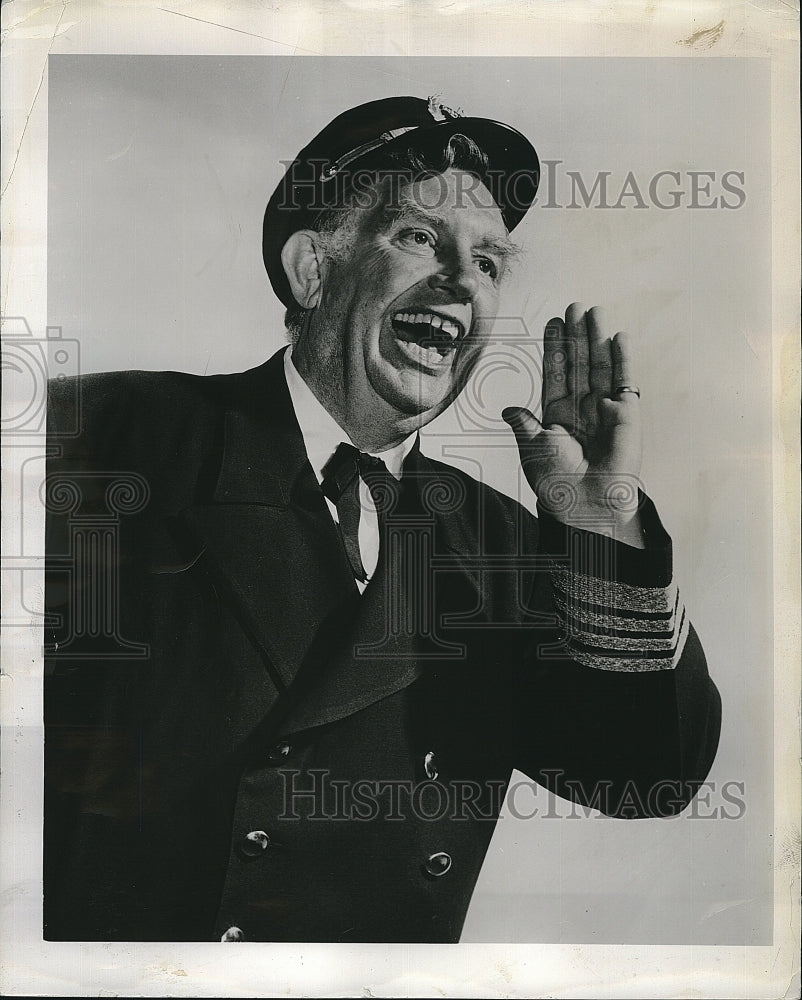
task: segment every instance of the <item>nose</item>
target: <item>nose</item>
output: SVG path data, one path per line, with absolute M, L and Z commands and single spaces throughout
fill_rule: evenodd
M 434 289 L 447 292 L 458 301 L 470 301 L 476 296 L 479 285 L 478 276 L 475 262 L 471 254 L 459 253 L 455 252 L 448 257 L 441 259 L 439 268 L 429 277 L 429 285 Z

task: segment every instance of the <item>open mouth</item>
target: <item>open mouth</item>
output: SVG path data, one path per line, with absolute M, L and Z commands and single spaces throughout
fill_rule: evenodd
M 394 314 L 391 321 L 394 332 L 409 356 L 420 362 L 435 366 L 440 365 L 451 355 L 464 335 L 464 327 L 459 321 L 428 311 L 399 311 Z

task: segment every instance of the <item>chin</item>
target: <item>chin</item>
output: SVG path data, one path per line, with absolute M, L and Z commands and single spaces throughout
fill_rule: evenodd
M 418 371 L 397 373 L 393 379 L 388 379 L 380 393 L 387 403 L 406 417 L 415 417 L 432 419 L 446 408 L 453 398 L 453 385 L 449 377 L 444 385 L 436 384 L 428 386 L 424 383 L 429 380 Z

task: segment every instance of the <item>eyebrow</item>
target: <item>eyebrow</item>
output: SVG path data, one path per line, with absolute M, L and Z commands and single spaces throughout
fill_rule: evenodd
M 406 221 L 417 221 L 429 224 L 433 228 L 439 230 L 447 227 L 447 221 L 445 217 L 435 211 L 423 208 L 401 197 L 398 204 L 384 208 L 381 214 L 381 222 L 386 225 L 396 224 Z M 485 250 L 498 256 L 506 261 L 514 258 L 522 254 L 524 248 L 505 236 L 496 236 L 487 234 L 481 237 L 475 245 L 475 249 Z
M 506 260 L 515 258 L 523 253 L 523 247 L 506 237 L 500 237 L 488 236 L 483 238 L 477 245 L 477 249 L 485 249 L 498 255 Z
M 381 215 L 381 222 L 387 224 L 409 221 L 421 221 L 429 224 L 434 228 L 445 228 L 447 224 L 444 216 L 432 210 L 422 208 L 410 202 L 400 202 L 399 204 L 387 206 L 383 209 Z

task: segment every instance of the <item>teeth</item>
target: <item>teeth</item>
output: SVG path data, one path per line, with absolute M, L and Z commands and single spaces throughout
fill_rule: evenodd
M 421 360 L 431 365 L 438 365 L 443 363 L 444 355 L 435 347 L 424 347 L 411 341 L 406 346 L 407 350 L 414 354 L 418 355 Z
M 440 329 L 448 335 L 452 340 L 456 340 L 459 336 L 460 332 L 460 328 L 457 323 L 451 320 L 432 313 L 418 313 L 398 312 L 394 318 L 398 321 L 413 324 L 426 324 L 431 326 L 436 329 Z

